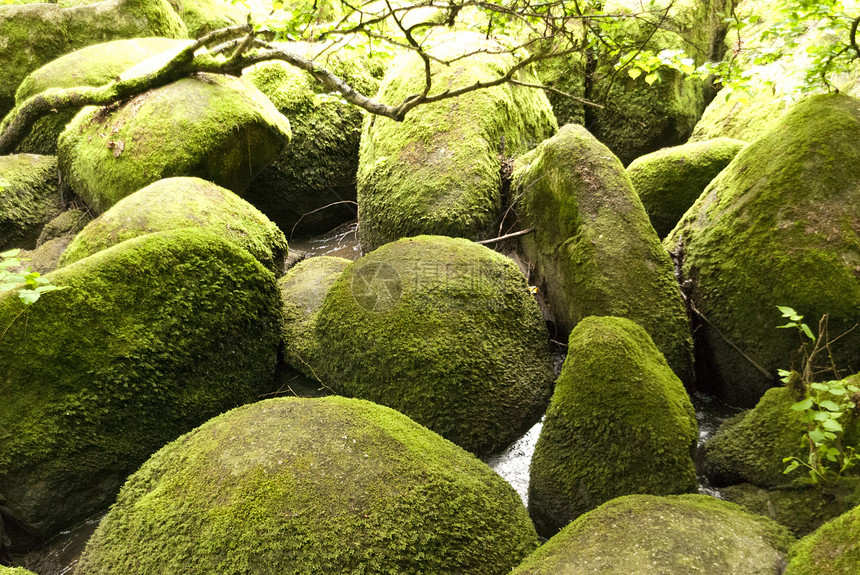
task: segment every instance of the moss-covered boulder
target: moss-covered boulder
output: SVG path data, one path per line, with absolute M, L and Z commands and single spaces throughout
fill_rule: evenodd
M 13 247 L 30 248 L 34 247 L 43 227 L 61 212 L 63 201 L 58 181 L 57 162 L 56 157 L 25 154 L 0 156 L 0 251 Z
M 746 143 L 728 138 L 719 138 L 712 140 L 667 148 L 640 157 L 633 161 L 627 169 L 627 173 L 659 237 L 663 238 L 668 235 L 684 214 L 709 184 L 729 163 Z
M 372 115 L 366 117 L 362 135 L 358 179 L 358 199 L 360 215 L 360 240 L 366 252 L 398 238 L 423 234 L 434 234 L 477 239 L 492 235 L 501 211 L 501 155 L 510 157 L 528 150 L 556 132 L 557 125 L 550 106 L 542 91 L 506 84 L 495 88 L 473 91 L 460 97 L 423 106 L 409 114 L 403 123 Z M 432 62 L 433 85 L 453 89 L 498 78 L 514 63 L 510 56 L 485 54 L 447 66 Z M 377 97 L 390 105 L 422 91 L 425 81 L 424 63 L 417 55 L 408 54 L 398 58 L 389 68 Z M 469 49 L 494 49 L 494 45 L 485 45 L 480 35 L 457 34 L 439 42 L 433 52 L 441 57 L 453 57 Z M 529 72 L 517 74 L 518 79 L 532 83 L 537 81 Z
M 646 213 L 618 159 L 581 126 L 563 126 L 558 134 L 515 162 L 513 179 L 519 202 L 516 209 L 523 227 L 535 228 L 535 232 L 524 237 L 521 244 L 534 269 L 542 293 L 547 297 L 556 322 L 565 332 L 589 315 L 627 317 L 644 326 L 675 372 L 686 383 L 692 383 L 692 344 L 688 322 L 674 276 L 672 263 L 650 224 Z
M 829 314 L 829 331 L 833 338 L 860 322 L 860 191 L 860 148 L 855 137 L 860 127 L 860 101 L 839 94 L 810 97 L 797 105 L 761 138 L 745 147 L 709 186 L 663 243 L 668 249 L 681 253 L 683 278 L 690 281 L 690 298 L 708 321 L 696 330 L 697 383 L 727 402 L 752 407 L 768 388 L 776 384 L 776 370 L 791 367 L 797 344 L 796 332 L 775 328 L 785 323 L 776 305 L 792 306 L 813 326 L 824 313 Z M 860 366 L 860 330 L 855 330 L 832 344 L 833 358 L 839 368 L 855 370 Z M 738 349 L 752 360 L 745 359 Z
M 273 399 L 242 407 L 213 419 L 159 451 L 128 480 L 117 501 L 90 540 L 75 573 L 82 575 L 122 572 L 178 574 L 193 572 L 266 574 L 271 573 L 506 574 L 537 546 L 537 536 L 515 491 L 481 461 L 394 410 L 360 400 L 333 397 L 322 399 Z
M 857 573 L 860 568 L 860 506 L 825 524 L 809 535 L 797 542 L 790 550 L 789 563 L 783 575 L 845 575 Z
M 295 366 L 339 394 L 367 399 L 394 408 L 477 455 L 501 451 L 539 419 L 549 398 L 553 377 L 546 329 L 537 305 L 520 270 L 512 260 L 468 240 L 433 236 L 422 236 L 394 241 L 350 264 L 335 281 L 312 321 L 313 338 L 311 356 Z
M 753 96 L 740 92 L 730 95 L 720 93 L 710 103 L 697 123 L 689 139 L 690 143 L 706 141 L 719 138 L 727 138 L 748 141 L 753 141 L 766 132 L 792 105 L 792 101 L 776 97 L 767 91 L 763 90 Z
M 178 46 L 183 46 L 191 41 L 152 37 L 117 40 L 83 48 L 61 57 L 39 68 L 25 78 L 15 94 L 15 102 L 18 106 L 31 97 L 51 88 L 69 88 L 81 86 L 101 86 L 112 81 L 125 70 L 157 54 Z M 75 108 L 53 113 L 37 121 L 29 133 L 15 149 L 19 152 L 56 155 L 57 139 L 80 108 Z
M 88 224 L 94 219 L 89 211 L 78 208 L 74 208 L 63 212 L 46 224 L 42 230 L 37 241 L 37 247 L 57 238 L 70 238 L 77 234 Z
M 244 72 L 243 78 L 253 84 L 269 97 L 281 113 L 290 119 L 292 134 L 291 145 L 253 181 L 243 196 L 265 213 L 288 234 L 307 236 L 325 232 L 348 220 L 355 219 L 357 212 L 355 203 L 359 145 L 363 115 L 358 108 L 330 94 L 327 88 L 307 73 L 282 62 L 268 62 L 251 67 Z M 321 64 L 341 77 L 362 93 L 372 95 L 377 91 L 378 81 L 370 75 L 363 60 L 354 56 L 332 57 L 322 59 Z M 308 45 L 290 44 L 289 48 L 310 57 L 314 54 Z
M 123 198 L 151 183 L 168 177 L 185 176 L 199 177 L 241 194 L 256 174 L 276 158 L 290 138 L 289 122 L 259 90 L 234 77 L 209 74 L 197 74 L 107 107 L 85 107 L 73 120 L 60 137 L 58 148 L 59 165 L 66 182 L 96 213 L 102 213 Z
M 0 324 L 4 331 L 0 343 L 0 438 L 0 491 L 6 498 L 8 508 L 36 534 L 44 538 L 108 506 L 127 475 L 164 444 L 216 414 L 268 392 L 280 342 L 281 304 L 274 276 L 244 250 L 208 232 L 188 229 L 151 234 L 126 241 L 47 275 L 49 281 L 65 289 L 47 293 L 22 316 L 22 305 L 15 293 L 0 294 Z
M 315 316 L 322 304 L 327 293 L 336 280 L 352 261 L 344 258 L 328 256 L 318 256 L 301 261 L 290 269 L 285 276 L 278 281 L 284 307 L 284 321 L 283 334 L 285 359 L 293 366 L 305 366 L 304 372 L 308 372 L 307 362 L 313 358 L 315 341 L 313 329 Z
M 738 506 L 704 495 L 659 496 L 633 495 L 613 500 L 579 518 L 531 555 L 512 575 L 674 575 L 698 573 L 711 573 L 723 575 L 772 575 L 780 572 L 792 539 L 785 529 L 768 519 L 743 512 Z
M 531 463 L 528 497 L 530 514 L 540 534 L 549 538 L 574 518 L 616 497 L 636 493 L 667 495 L 696 491 L 696 476 L 692 455 L 697 436 L 695 414 L 687 393 L 645 331 L 631 320 L 609 317 L 588 317 L 571 332 L 567 357 L 558 380 Z
M 21 567 L 7 567 L 0 565 L 0 575 L 36 575 L 36 574 L 28 570 Z
M 225 238 L 246 250 L 263 265 L 278 275 L 283 274 L 288 242 L 279 228 L 258 210 L 229 190 L 198 178 L 178 177 L 157 181 L 121 200 L 91 223 L 76 236 L 63 255 L 60 265 L 67 265 L 129 239 L 154 232 L 186 228 L 202 229 Z
M 15 91 L 27 75 L 47 63 L 65 54 L 84 47 L 117 39 L 146 37 L 187 38 L 187 29 L 166 0 L 107 0 L 89 5 L 64 7 L 56 4 L 42 3 L 21 5 L 17 4 L 0 6 L 0 61 L 3 65 L 0 69 L 0 116 L 4 115 L 15 106 Z
M 197 38 L 216 29 L 245 23 L 248 19 L 247 14 L 248 10 L 243 8 L 237 3 L 233 3 L 228 0 L 168 0 L 187 28 L 189 37 Z

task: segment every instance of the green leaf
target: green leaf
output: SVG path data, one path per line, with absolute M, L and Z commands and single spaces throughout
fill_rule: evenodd
M 797 313 L 792 308 L 785 306 L 776 306 L 780 311 L 781 312 L 783 317 L 789 317 L 793 315 L 797 315 Z
M 843 428 L 841 424 L 837 421 L 833 419 L 827 419 L 820 424 L 825 429 L 835 432 L 842 432 Z
M 811 408 L 813 404 L 812 398 L 807 398 L 803 400 L 792 405 L 791 409 L 795 411 L 803 411 L 807 410 Z
M 21 251 L 21 249 L 13 249 L 0 253 L 0 257 L 4 258 L 8 258 L 17 256 Z
M 654 73 L 649 73 L 645 78 L 646 83 L 650 85 L 653 85 L 659 78 L 658 74 Z
M 818 403 L 819 407 L 827 410 L 833 412 L 838 412 L 842 410 L 840 405 L 831 400 L 825 400 Z
M 809 327 L 805 324 L 800 324 L 802 331 L 806 334 L 808 338 L 814 342 L 816 339 Z
M 793 460 L 786 468 L 783 473 L 786 474 L 790 473 L 799 467 L 799 463 L 795 460 Z
M 808 436 L 814 444 L 819 445 L 824 442 L 826 438 L 824 433 L 816 429 L 809 432 Z
M 642 72 L 643 71 L 638 68 L 630 68 L 628 71 L 628 75 L 634 80 L 640 76 L 641 76 Z
M 815 382 L 810 385 L 811 389 L 815 389 L 821 391 L 830 391 L 830 387 L 826 384 L 818 382 Z
M 20 290 L 18 293 L 20 300 L 26 305 L 31 305 L 37 301 L 40 297 L 39 293 L 32 290 Z

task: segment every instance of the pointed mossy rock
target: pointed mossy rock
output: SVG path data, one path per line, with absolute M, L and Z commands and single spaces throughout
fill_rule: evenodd
M 532 554 L 510 575 L 677 575 L 699 573 L 727 575 L 771 575 L 779 573 L 793 539 L 785 529 L 769 519 L 747 513 L 737 506 L 708 496 L 691 494 L 676 496 L 631 495 L 615 499 L 580 517 Z
M 832 339 L 860 323 L 860 178 L 860 148 L 856 136 L 860 128 L 860 100 L 836 94 L 810 97 L 793 107 L 766 135 L 746 146 L 709 186 L 663 243 L 667 249 L 681 253 L 683 278 L 690 281 L 690 299 L 708 321 L 695 330 L 697 385 L 733 405 L 754 406 L 768 388 L 777 384 L 776 371 L 797 361 L 798 335 L 792 330 L 775 328 L 786 323 L 776 305 L 791 306 L 813 327 L 824 313 L 829 314 L 829 332 Z M 855 329 L 831 345 L 836 366 L 851 373 L 860 370 L 860 330 Z M 758 365 L 743 357 L 738 348 Z M 766 377 L 759 368 L 774 375 Z
M 283 275 L 288 242 L 279 228 L 258 210 L 231 191 L 199 178 L 178 177 L 160 180 L 124 198 L 84 228 L 75 238 L 63 254 L 60 265 L 67 265 L 129 239 L 151 233 L 175 229 L 196 228 L 221 236 L 247 251 L 262 264 L 277 275 Z
M 283 339 L 285 360 L 292 366 L 303 366 L 303 370 L 312 378 L 312 373 L 307 367 L 307 362 L 312 359 L 314 352 L 314 319 L 328 291 L 347 266 L 351 264 L 350 260 L 344 258 L 328 256 L 310 257 L 294 266 L 277 282 L 281 293 L 284 309 Z
M 222 414 L 156 452 L 126 483 L 116 503 L 90 539 L 76 571 L 77 575 L 158 573 L 183 575 L 190 572 L 265 574 L 275 573 L 468 574 L 505 575 L 537 546 L 537 536 L 515 491 L 480 460 L 396 411 L 365 401 L 331 396 L 323 399 L 282 398 L 266 400 Z
M 54 239 L 67 237 L 70 239 L 78 233 L 89 223 L 94 219 L 89 211 L 84 209 L 75 208 L 63 212 L 46 224 L 42 230 L 37 241 L 37 248 Z
M 22 315 L 22 305 L 15 293 L 0 294 L 0 358 L 0 491 L 6 498 L 8 508 L 40 537 L 48 537 L 108 506 L 127 476 L 160 447 L 214 415 L 268 392 L 280 342 L 281 303 L 274 276 L 241 248 L 206 231 L 185 229 L 151 234 L 131 239 L 45 276 L 62 290 L 47 293 Z
M 0 251 L 12 248 L 33 248 L 44 226 L 61 212 L 63 205 L 62 195 L 59 187 L 56 157 L 26 154 L 0 156 Z
M 359 108 L 333 96 L 327 88 L 309 74 L 283 62 L 265 62 L 246 69 L 242 78 L 259 88 L 291 122 L 292 142 L 272 164 L 257 177 L 242 196 L 260 209 L 292 237 L 313 235 L 323 233 L 346 221 L 356 219 L 356 177 L 363 114 Z M 377 92 L 378 81 L 369 74 L 364 60 L 355 56 L 334 56 L 321 58 L 320 64 L 347 81 L 360 92 L 371 96 Z M 295 43 L 284 46 L 310 58 L 314 53 L 312 46 Z
M 100 86 L 109 83 L 127 69 L 157 54 L 178 46 L 186 46 L 191 41 L 152 37 L 117 40 L 82 48 L 48 63 L 33 72 L 23 80 L 15 95 L 16 105 L 21 105 L 29 98 L 51 88 L 69 88 L 87 86 Z M 74 108 L 52 113 L 38 120 L 16 148 L 17 152 L 55 155 L 57 150 L 57 138 L 81 108 Z
M 187 38 L 187 29 L 166 0 L 107 0 L 87 5 L 65 7 L 55 4 L 43 3 L 0 6 L 0 73 L 0 117 L 4 115 L 15 106 L 15 93 L 19 85 L 31 72 L 65 54 L 84 47 L 117 39 L 146 37 Z
M 240 194 L 255 176 L 278 156 L 290 138 L 289 122 L 259 90 L 235 77 L 201 73 L 144 93 L 128 100 L 105 107 L 85 107 L 72 121 L 60 136 L 58 151 L 60 170 L 69 186 L 97 213 L 103 213 L 121 199 L 155 181 L 174 176 L 200 177 Z
M 581 126 L 566 125 L 559 133 L 516 161 L 513 176 L 514 196 L 520 196 L 516 209 L 523 228 L 535 228 L 535 232 L 522 238 L 521 245 L 534 270 L 558 326 L 566 333 L 589 315 L 627 317 L 644 326 L 677 375 L 688 385 L 693 382 L 692 345 L 688 321 L 674 276 L 672 262 L 656 235 L 623 167 L 616 157 Z
M 420 106 L 408 114 L 402 123 L 373 114 L 366 117 L 362 134 L 358 178 L 361 247 L 367 252 L 399 238 L 424 234 L 446 235 L 476 240 L 493 235 L 502 206 L 501 156 L 511 157 L 526 151 L 556 132 L 557 125 L 550 106 L 542 91 L 505 83 L 501 86 L 470 92 L 460 97 Z M 501 77 L 514 63 L 509 55 L 484 54 L 446 66 L 433 62 L 430 68 L 435 86 L 454 89 Z M 376 97 L 387 104 L 395 105 L 414 93 L 420 93 L 424 85 L 424 65 L 419 57 L 409 54 L 397 58 L 388 71 Z M 495 44 L 486 44 L 479 35 L 461 33 L 445 37 L 434 49 L 443 57 L 453 57 L 469 49 L 494 49 Z M 531 83 L 538 82 L 529 71 L 515 74 L 515 79 Z
M 645 331 L 629 319 L 608 317 L 589 317 L 579 323 L 570 336 L 567 356 L 555 388 L 531 462 L 528 496 L 529 512 L 540 534 L 549 538 L 575 518 L 615 497 L 637 493 L 670 495 L 696 491 L 696 475 L 692 455 L 697 436 L 697 425 L 693 408 L 685 389 Z
M 248 10 L 242 8 L 242 3 L 233 3 L 228 0 L 167 0 L 185 24 L 190 38 L 198 38 L 214 30 L 230 26 L 245 24 L 248 20 Z
M 860 506 L 855 508 L 824 524 L 815 531 L 797 542 L 790 550 L 788 565 L 783 575 L 852 575 L 860 572 Z
M 746 143 L 728 138 L 720 138 L 712 140 L 667 148 L 639 157 L 628 166 L 627 173 L 659 238 L 667 236 L 708 185 L 730 162 Z
M 311 356 L 293 366 L 340 394 L 370 400 L 396 409 L 478 456 L 501 451 L 538 421 L 549 399 L 553 377 L 548 345 L 548 335 L 538 307 L 518 266 L 505 256 L 467 240 L 437 236 L 420 236 L 395 241 L 351 263 L 337 278 L 314 317 Z

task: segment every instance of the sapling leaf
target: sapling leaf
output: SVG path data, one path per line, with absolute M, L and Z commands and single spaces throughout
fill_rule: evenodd
M 818 406 L 832 412 L 836 412 L 841 411 L 841 407 L 838 404 L 831 400 L 826 400 L 819 402 Z
M 805 324 L 800 324 L 800 326 L 802 330 L 807 337 L 814 342 L 816 339 L 809 327 Z
M 791 406 L 791 409 L 795 411 L 803 411 L 807 410 L 811 408 L 813 404 L 812 398 L 807 398 L 803 400 L 796 403 Z
M 781 312 L 783 317 L 789 317 L 796 314 L 795 310 L 789 307 L 785 306 L 776 306 L 780 311 Z
M 835 432 L 842 432 L 843 428 L 841 424 L 837 421 L 833 419 L 827 419 L 820 424 L 825 429 Z

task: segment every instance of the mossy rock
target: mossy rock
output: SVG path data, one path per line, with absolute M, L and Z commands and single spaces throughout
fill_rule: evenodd
M 112 81 L 125 70 L 157 54 L 178 46 L 186 46 L 190 41 L 162 38 L 134 38 L 102 43 L 77 50 L 44 65 L 27 76 L 20 85 L 15 95 L 15 105 L 20 105 L 29 98 L 52 88 L 70 88 L 82 86 L 101 86 Z M 53 113 L 38 120 L 29 133 L 16 148 L 17 152 L 55 155 L 57 151 L 57 138 L 80 109 L 74 108 Z
M 567 356 L 550 403 L 531 463 L 528 497 L 530 514 L 540 534 L 549 538 L 578 516 L 616 497 L 637 493 L 672 495 L 696 490 L 696 475 L 692 455 L 697 436 L 697 425 L 693 408 L 685 389 L 645 331 L 629 319 L 606 317 L 588 317 L 571 332 Z
M 793 307 L 813 326 L 824 313 L 829 314 L 829 332 L 833 338 L 860 323 L 860 199 L 860 149 L 854 137 L 860 128 L 860 102 L 850 97 L 836 94 L 810 97 L 798 104 L 762 137 L 745 147 L 709 186 L 663 243 L 669 250 L 682 252 L 682 276 L 690 281 L 690 298 L 708 321 L 696 330 L 697 385 L 730 404 L 753 406 L 769 387 L 776 385 L 776 370 L 796 363 L 797 335 L 792 330 L 775 329 L 785 323 L 776 305 Z M 837 367 L 855 372 L 860 366 L 860 330 L 855 330 L 831 345 Z M 756 363 L 758 368 L 742 356 L 736 347 Z M 774 375 L 765 376 L 759 368 Z
M 553 377 L 546 328 L 523 275 L 513 261 L 485 247 L 463 239 L 421 236 L 392 242 L 350 264 L 337 278 L 312 321 L 314 348 L 304 363 L 293 365 L 337 393 L 374 401 L 398 410 L 464 448 L 480 455 L 499 452 L 537 422 L 549 399 Z
M 632 495 L 615 499 L 580 517 L 532 554 L 512 575 L 675 575 L 695 573 L 710 573 L 724 575 L 772 575 L 780 572 L 792 539 L 786 530 L 771 520 L 746 513 L 738 506 L 704 495 L 657 496 Z
M 215 418 L 160 450 L 128 480 L 118 499 L 89 542 L 75 573 L 82 575 L 123 572 L 133 575 L 146 573 L 185 574 L 190 572 L 266 574 L 270 573 L 505 574 L 537 546 L 537 536 L 515 491 L 481 461 L 396 411 L 364 401 L 329 396 L 323 399 L 272 399 L 242 407 Z
M 228 0 L 168 0 L 187 28 L 189 37 L 198 38 L 216 29 L 247 23 L 248 19 L 247 10 L 242 9 L 239 3 L 232 3 Z
M 7 567 L 0 565 L 0 575 L 36 575 L 36 574 L 28 570 L 21 567 Z
M 88 224 L 94 219 L 89 211 L 77 208 L 63 212 L 46 224 L 43 229 L 37 241 L 37 247 L 57 238 L 72 237 L 78 233 Z
M 126 196 L 160 179 L 177 176 L 200 177 L 240 194 L 255 176 L 277 157 L 290 138 L 289 122 L 259 90 L 234 77 L 209 74 L 196 74 L 107 107 L 85 107 L 73 120 L 60 137 L 58 148 L 59 165 L 66 182 L 95 212 L 102 213 Z
M 708 185 L 729 163 L 746 143 L 728 138 L 717 139 L 667 148 L 640 157 L 633 161 L 627 169 L 627 173 L 659 237 L 664 239 L 677 223 Z
M 43 3 L 0 6 L 0 62 L 4 63 L 0 71 L 0 116 L 4 115 L 15 106 L 15 91 L 28 74 L 63 55 L 84 47 L 117 39 L 146 37 L 187 38 L 187 29 L 166 0 L 108 0 L 83 6 L 63 7 L 56 4 Z
M 280 341 L 281 303 L 274 276 L 241 248 L 206 231 L 186 229 L 152 234 L 131 239 L 45 276 L 63 290 L 47 293 L 22 316 L 22 305 L 15 293 L 0 294 L 0 325 L 5 330 L 0 342 L 0 452 L 0 490 L 12 512 L 38 536 L 45 538 L 108 506 L 126 477 L 161 446 L 214 415 L 268 392 Z
M 399 238 L 424 234 L 432 234 L 479 239 L 494 235 L 502 209 L 501 184 L 501 156 L 511 157 L 524 152 L 555 133 L 557 125 L 550 106 L 542 91 L 506 84 L 502 86 L 474 91 L 459 97 L 422 106 L 407 115 L 403 123 L 370 114 L 366 117 L 362 135 L 358 175 L 359 231 L 362 246 L 366 252 Z M 509 55 L 484 54 L 446 66 L 433 61 L 431 68 L 434 85 L 452 89 L 498 78 L 514 64 Z M 388 71 L 376 97 L 387 104 L 397 104 L 412 94 L 422 92 L 425 80 L 423 62 L 417 55 L 409 54 L 397 58 Z M 469 49 L 495 49 L 478 35 L 461 33 L 447 37 L 436 45 L 435 54 L 451 58 Z M 538 82 L 532 74 L 525 71 L 514 77 L 530 83 Z
M 60 213 L 63 206 L 62 194 L 59 187 L 56 157 L 27 154 L 0 156 L 0 252 L 13 247 L 24 248 L 33 248 L 44 226 Z
M 516 210 L 524 228 L 535 228 L 535 232 L 524 237 L 521 242 L 525 255 L 535 267 L 536 280 L 548 301 L 557 324 L 565 333 L 589 315 L 627 317 L 644 326 L 677 375 L 688 385 L 693 380 L 692 341 L 686 316 L 670 259 L 649 222 L 648 217 L 618 159 L 581 126 L 566 125 L 558 134 L 515 162 L 513 177 L 516 195 L 520 197 Z
M 689 143 L 702 142 L 719 138 L 728 138 L 746 141 L 753 141 L 765 133 L 791 106 L 793 102 L 776 97 L 765 89 L 752 95 L 739 92 L 728 95 L 720 93 L 712 100 L 697 123 L 689 139 Z
M 765 489 L 748 483 L 744 483 L 720 489 L 720 498 L 740 505 L 749 512 L 766 516 L 787 527 L 796 537 L 806 536 L 826 522 L 856 507 L 860 500 L 860 480 L 856 477 L 845 477 L 834 486 L 810 485 L 799 485 L 769 489 Z
M 129 239 L 154 232 L 186 228 L 198 228 L 223 237 L 246 250 L 263 265 L 278 275 L 283 275 L 288 242 L 279 228 L 258 210 L 229 190 L 198 178 L 178 177 L 160 180 L 124 198 L 88 225 L 77 235 L 63 255 L 60 265 L 67 265 Z
M 543 85 L 576 97 L 572 98 L 548 90 L 546 94 L 550 103 L 559 126 L 572 123 L 582 125 L 585 121 L 585 107 L 580 99 L 586 98 L 587 59 L 583 53 L 575 52 L 564 57 L 550 58 L 537 62 L 535 66 L 535 72 Z
M 321 306 L 328 291 L 351 261 L 345 258 L 326 256 L 319 256 L 306 259 L 298 263 L 289 270 L 284 277 L 278 280 L 284 308 L 284 318 L 283 337 L 285 358 L 291 365 L 304 367 L 304 371 L 308 372 L 307 361 L 313 357 L 315 340 L 313 330 L 315 316 Z
M 857 573 L 860 568 L 860 506 L 851 510 L 823 525 L 814 532 L 797 542 L 790 550 L 789 563 L 783 575 L 847 575 Z
M 346 221 L 356 219 L 356 179 L 360 138 L 363 115 L 359 108 L 331 95 L 326 87 L 305 72 L 282 62 L 266 62 L 247 69 L 242 76 L 270 98 L 280 112 L 289 118 L 293 136 L 289 147 L 253 181 L 243 196 L 265 213 L 289 235 L 308 236 L 323 233 Z M 354 56 L 332 57 L 321 59 L 320 64 L 346 80 L 361 93 L 374 95 L 379 82 L 370 75 L 363 60 Z M 314 53 L 309 45 L 290 44 L 285 46 L 309 57 Z

